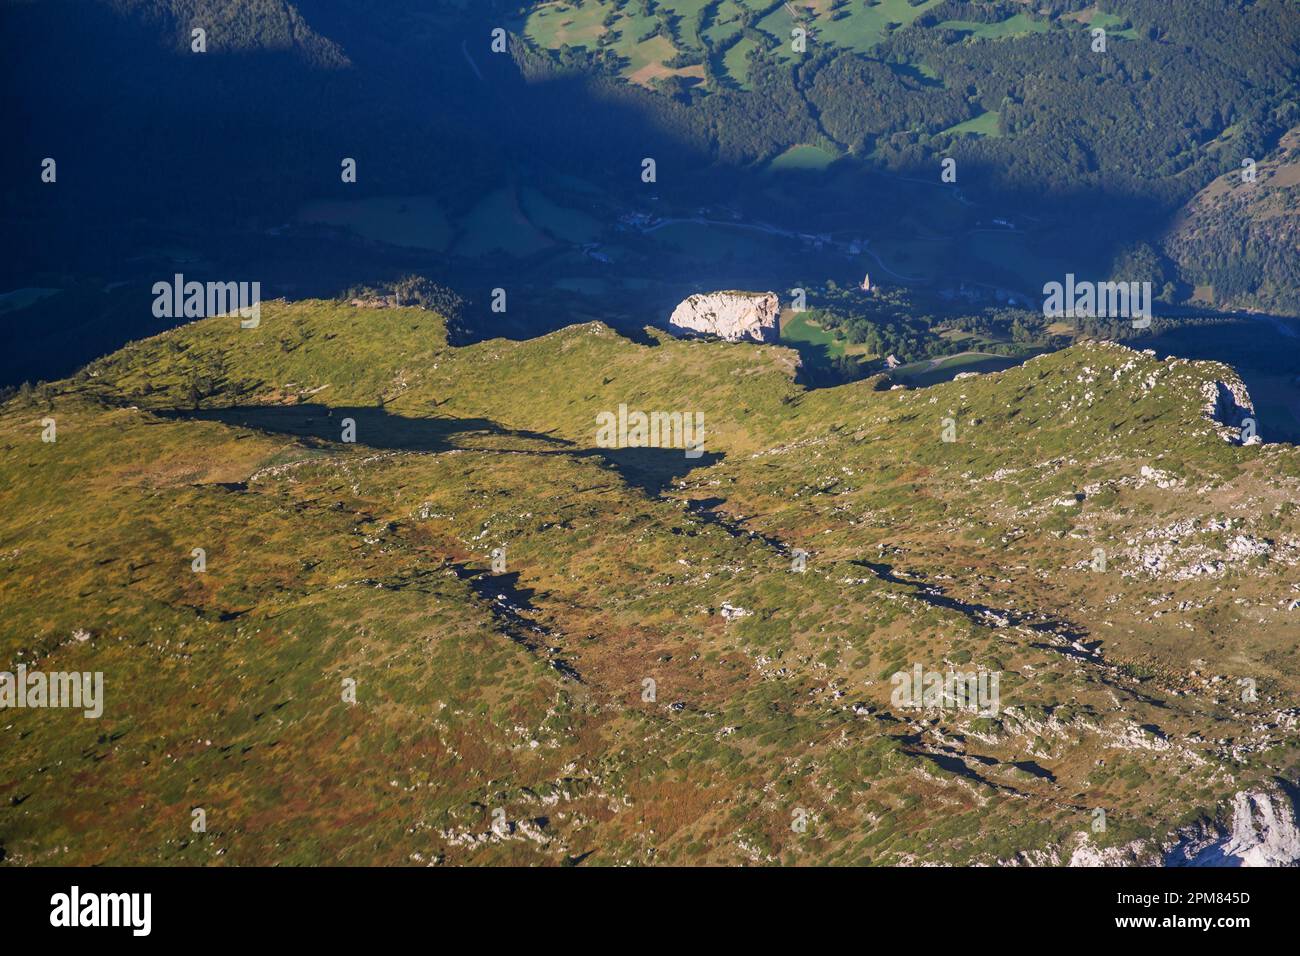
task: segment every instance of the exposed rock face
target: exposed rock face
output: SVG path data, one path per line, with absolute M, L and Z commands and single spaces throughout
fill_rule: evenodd
M 1288 796 L 1282 790 L 1261 790 L 1237 792 L 1230 806 L 1231 817 L 1223 823 L 1205 821 L 1182 828 L 1162 845 L 1153 840 L 1141 839 L 1119 847 L 1097 848 L 1082 833 L 1070 856 L 1069 866 L 1096 866 L 1249 867 L 1279 867 L 1300 865 L 1300 830 L 1297 826 L 1296 810 Z
M 1232 807 L 1232 818 L 1226 832 L 1214 835 L 1207 841 L 1186 840 L 1170 854 L 1167 861 L 1170 865 L 1187 866 L 1232 866 L 1255 867 L 1295 866 L 1300 864 L 1300 831 L 1297 827 L 1294 809 L 1286 795 L 1276 792 L 1255 791 L 1236 793 Z
M 727 341 L 746 341 L 771 342 L 777 340 L 779 334 L 778 317 L 780 308 L 778 296 L 772 292 L 762 293 L 731 291 L 692 295 L 677 306 L 670 319 L 670 324 L 675 328 L 697 333 L 715 335 Z
M 1247 417 L 1253 418 L 1255 414 L 1252 401 L 1243 382 L 1239 379 L 1235 378 L 1227 381 L 1207 382 L 1204 391 L 1206 402 L 1204 413 L 1217 424 L 1221 437 L 1234 444 L 1260 444 L 1258 434 L 1243 436 L 1242 427 Z

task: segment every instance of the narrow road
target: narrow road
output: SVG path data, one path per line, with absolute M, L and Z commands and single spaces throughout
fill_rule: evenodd
M 467 45 L 467 40 L 462 39 L 462 51 L 466 60 L 475 74 L 478 80 L 482 82 L 484 78 L 476 63 L 469 52 Z

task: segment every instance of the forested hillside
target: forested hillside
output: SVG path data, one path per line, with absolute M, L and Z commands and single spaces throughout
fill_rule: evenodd
M 1293 314 L 1300 313 L 1300 128 L 1287 134 L 1278 150 L 1256 162 L 1252 179 L 1244 178 L 1244 168 L 1219 178 L 1190 201 L 1165 240 L 1166 250 L 1197 290 L 1197 299 L 1222 307 L 1247 307 Z

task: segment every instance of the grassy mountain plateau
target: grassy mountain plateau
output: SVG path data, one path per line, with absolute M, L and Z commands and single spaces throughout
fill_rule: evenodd
M 1291 445 L 1238 443 L 1232 417 L 1249 411 L 1249 397 L 1228 365 L 1161 358 L 1112 343 L 1083 343 L 1005 371 L 914 389 L 877 390 L 874 380 L 809 391 L 795 382 L 796 353 L 782 346 L 623 336 L 596 322 L 531 339 L 452 346 L 436 312 L 308 302 L 266 305 L 258 329 L 211 317 L 139 342 L 6 404 L 0 417 L 0 594 L 7 660 L 46 670 L 104 672 L 104 716 L 35 709 L 5 714 L 0 831 L 11 863 L 1078 863 L 1196 859 L 1220 846 L 1239 805 L 1284 807 L 1299 769 L 1300 453 Z M 997 716 L 896 707 L 889 676 L 917 664 L 1001 673 Z M 596 417 L 619 406 L 702 411 L 707 451 L 597 447 Z M 192 813 L 202 808 L 207 832 L 191 832 Z
M 1300 862 L 1300 0 L 0 0 L 0 400 L 0 864 L 7 865 L 1256 865 Z M 95 703 L 52 707 L 53 675 L 101 675 Z M 217 288 L 256 291 L 253 314 L 217 306 Z

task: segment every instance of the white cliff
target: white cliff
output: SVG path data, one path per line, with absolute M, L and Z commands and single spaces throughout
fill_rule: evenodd
M 1247 434 L 1243 432 L 1243 425 L 1247 418 L 1254 419 L 1255 411 L 1245 384 L 1233 373 L 1232 377 L 1205 383 L 1202 391 L 1206 402 L 1202 413 L 1216 424 L 1216 429 L 1225 440 L 1235 444 L 1261 444 L 1259 436 L 1254 433 Z
M 1123 866 L 1226 867 L 1292 867 L 1300 865 L 1300 829 L 1297 825 L 1296 810 L 1287 794 L 1276 788 L 1237 792 L 1223 821 L 1205 820 L 1182 828 L 1163 843 L 1143 838 L 1120 846 L 1101 848 L 1092 843 L 1087 834 L 1079 834 L 1073 846 L 1067 846 L 1070 867 Z
M 779 335 L 778 319 L 780 308 L 779 299 L 775 293 L 724 291 L 692 295 L 678 305 L 670 317 L 670 323 L 674 328 L 696 333 L 715 335 L 727 341 L 775 342 Z
M 1252 791 L 1236 793 L 1232 806 L 1232 818 L 1227 827 L 1203 840 L 1187 839 L 1170 855 L 1170 864 L 1182 866 L 1220 866 L 1271 867 L 1300 865 L 1300 833 L 1291 801 L 1282 792 Z

